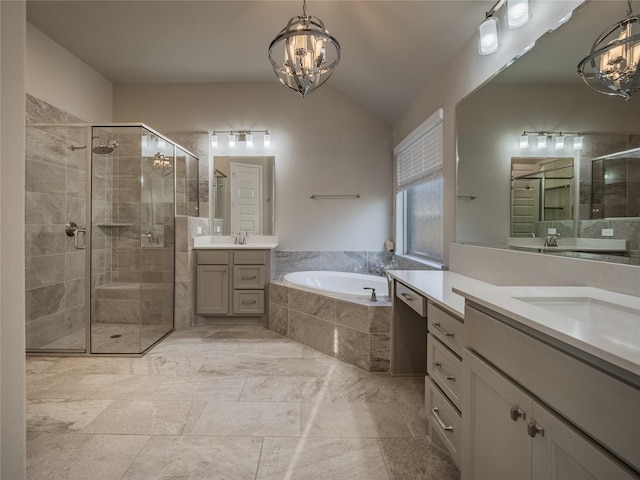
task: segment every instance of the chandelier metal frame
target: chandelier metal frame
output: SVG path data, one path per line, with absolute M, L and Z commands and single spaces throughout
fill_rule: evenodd
M 269 46 L 268 57 L 276 75 L 284 85 L 300 94 L 303 98 L 327 81 L 332 74 L 341 57 L 341 47 L 338 41 L 329 33 L 324 24 L 318 17 L 306 15 L 306 0 L 303 0 L 303 15 L 291 18 L 286 25 L 277 35 Z M 273 57 L 276 51 L 284 58 L 282 64 Z
M 627 101 L 640 87 L 640 68 L 638 68 L 640 61 L 640 32 L 633 34 L 633 27 L 639 27 L 638 16 L 632 15 L 631 0 L 627 0 L 628 5 L 627 16 L 603 32 L 594 42 L 590 52 L 578 65 L 577 72 L 587 85 L 599 92 L 608 95 L 622 96 Z

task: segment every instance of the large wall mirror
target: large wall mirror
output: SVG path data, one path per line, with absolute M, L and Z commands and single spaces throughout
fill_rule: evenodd
M 214 156 L 213 189 L 213 235 L 227 235 L 236 234 L 241 231 L 251 235 L 274 235 L 275 221 L 275 203 L 274 199 L 275 189 L 275 158 L 271 156 L 239 157 L 228 156 Z
M 640 154 L 632 151 L 640 146 L 640 94 L 628 101 L 620 97 L 603 95 L 586 86 L 576 72 L 579 61 L 587 55 L 595 38 L 604 30 L 624 17 L 627 11 L 627 2 L 609 1 L 605 2 L 588 2 L 575 11 L 570 21 L 539 39 L 535 47 L 459 103 L 456 110 L 458 144 L 456 238 L 457 242 L 499 247 L 535 249 L 551 232 L 557 232 L 566 248 L 542 250 L 546 252 L 622 263 L 640 264 Z M 583 137 L 582 148 L 574 147 L 575 137 Z M 528 144 L 520 142 L 524 132 L 530 133 Z M 560 133 L 566 138 L 564 144 L 555 142 Z M 538 144 L 537 133 L 544 133 L 545 141 Z M 514 237 L 530 237 L 527 241 L 513 241 Z M 631 153 L 615 155 L 631 149 Z M 575 240 L 589 238 L 590 242 Z

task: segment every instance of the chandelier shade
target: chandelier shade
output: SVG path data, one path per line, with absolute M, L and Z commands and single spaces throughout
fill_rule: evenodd
M 632 16 L 631 3 L 629 0 L 627 17 L 609 28 L 598 37 L 594 43 L 589 54 L 578 65 L 578 75 L 593 89 L 603 94 L 620 96 L 627 100 L 640 88 L 640 71 L 638 67 L 640 60 L 640 26 L 637 16 Z
M 300 94 L 303 98 L 327 81 L 333 72 L 340 59 L 341 48 L 339 42 L 329 33 L 320 19 L 316 17 L 306 15 L 306 1 L 303 5 L 303 15 L 291 18 L 287 24 L 278 34 L 269 46 L 268 53 L 269 59 L 276 75 L 284 85 Z

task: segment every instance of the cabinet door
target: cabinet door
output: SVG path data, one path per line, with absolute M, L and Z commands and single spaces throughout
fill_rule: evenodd
M 532 442 L 532 480 L 629 480 L 638 478 L 631 473 L 614 459 L 562 420 L 543 407 L 534 402 L 532 416 L 532 421 L 542 429 L 537 433 Z
M 463 359 L 463 368 L 466 387 L 463 405 L 465 432 L 463 436 L 466 448 L 463 454 L 463 478 L 477 480 L 518 480 L 531 478 L 531 437 L 527 436 L 526 421 L 530 418 L 532 402 L 528 396 L 508 380 L 473 354 L 467 351 Z
M 229 268 L 227 265 L 198 265 L 197 268 L 196 291 L 197 313 L 201 315 L 216 315 L 227 314 L 229 311 L 229 278 L 228 280 Z

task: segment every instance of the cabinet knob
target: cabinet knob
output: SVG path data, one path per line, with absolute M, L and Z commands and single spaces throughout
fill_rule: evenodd
M 544 437 L 544 428 L 543 428 L 538 424 L 534 422 L 530 422 L 527 426 L 527 432 L 530 437 L 535 438 L 536 435 L 539 434 Z
M 523 420 L 527 417 L 526 416 L 525 412 L 517 406 L 513 406 L 510 410 L 510 418 L 514 421 L 518 421 L 518 419 L 522 418 Z

